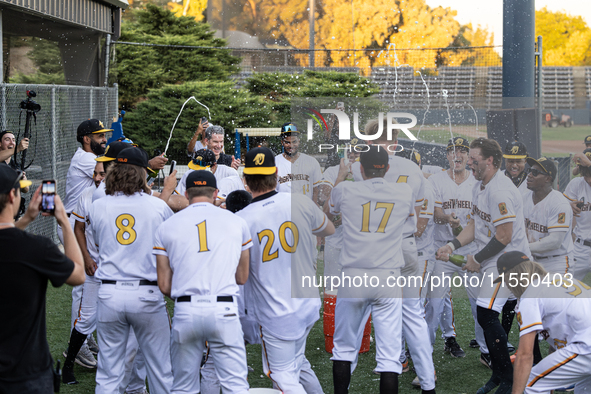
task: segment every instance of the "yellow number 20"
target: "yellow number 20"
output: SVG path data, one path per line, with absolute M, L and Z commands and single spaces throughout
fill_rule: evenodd
M 118 242 L 122 245 L 129 245 L 133 243 L 137 238 L 137 234 L 133 228 L 135 221 L 134 217 L 129 214 L 121 214 L 116 219 L 116 225 L 118 229 L 116 236 Z
M 299 240 L 299 231 L 296 225 L 292 222 L 286 221 L 279 227 L 279 238 L 282 249 L 288 253 L 295 253 Z M 271 252 L 272 247 L 275 239 L 275 235 L 273 231 L 269 229 L 265 229 L 257 234 L 260 243 L 262 244 L 264 238 L 268 239 L 263 247 L 262 262 L 267 262 L 275 259 L 279 257 L 279 249 Z M 287 229 L 288 229 L 292 232 L 293 244 L 289 245 L 286 235 Z

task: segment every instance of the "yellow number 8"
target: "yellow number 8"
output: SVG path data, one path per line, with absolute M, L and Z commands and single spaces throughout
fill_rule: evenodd
M 135 220 L 133 216 L 129 214 L 123 214 L 118 216 L 116 220 L 116 225 L 119 230 L 116 235 L 117 240 L 120 244 L 125 245 L 129 245 L 133 243 L 136 239 L 137 235 L 133 227 L 135 223 Z M 125 238 L 125 234 L 128 234 L 127 238 Z M 122 222 L 127 221 L 126 225 Z

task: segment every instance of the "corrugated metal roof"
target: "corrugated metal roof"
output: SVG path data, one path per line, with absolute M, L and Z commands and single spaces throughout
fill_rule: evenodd
M 51 19 L 55 19 L 89 28 L 107 33 L 113 33 L 113 16 L 114 8 L 127 8 L 128 4 L 126 0 L 121 1 L 117 0 L 107 0 L 103 1 L 89 0 L 0 0 L 0 5 L 4 4 L 31 14 Z

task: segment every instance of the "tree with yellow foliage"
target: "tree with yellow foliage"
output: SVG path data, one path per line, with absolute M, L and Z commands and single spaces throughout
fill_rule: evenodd
M 169 2 L 168 5 L 169 9 L 178 17 L 183 16 L 193 16 L 196 21 L 202 21 L 204 18 L 204 12 L 207 7 L 207 0 L 183 0 L 182 4 L 175 2 Z
M 550 66 L 578 66 L 591 65 L 591 30 L 584 21 L 581 16 L 572 16 L 563 12 L 552 12 L 545 7 L 536 12 L 536 36 L 543 35 L 543 64 Z

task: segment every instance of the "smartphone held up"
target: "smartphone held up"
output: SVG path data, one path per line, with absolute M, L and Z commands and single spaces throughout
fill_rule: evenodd
M 56 184 L 55 180 L 43 180 L 42 183 L 42 188 L 41 192 L 42 194 L 42 198 L 41 211 L 47 213 L 54 213 L 55 209 L 55 204 Z

